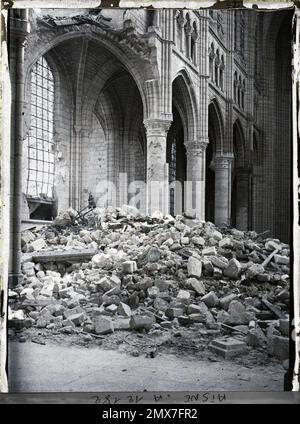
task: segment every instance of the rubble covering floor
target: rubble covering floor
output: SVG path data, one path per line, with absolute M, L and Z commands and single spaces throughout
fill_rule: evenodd
M 22 233 L 23 266 L 23 281 L 10 291 L 9 329 L 10 371 L 11 390 L 86 390 L 79 385 L 91 384 L 88 390 L 262 390 L 283 390 L 283 376 L 288 367 L 289 345 L 289 245 L 253 231 L 244 232 L 228 227 L 218 228 L 212 223 L 189 219 L 179 216 L 175 218 L 157 212 L 151 217 L 143 216 L 136 208 L 124 206 L 120 208 L 95 209 L 81 222 L 74 222 L 76 212 L 71 209 L 60 214 L 53 224 L 32 231 L 27 230 Z

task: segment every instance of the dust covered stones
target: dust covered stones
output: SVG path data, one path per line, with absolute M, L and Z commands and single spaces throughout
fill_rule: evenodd
M 253 232 L 245 232 L 228 227 L 218 228 L 214 224 L 180 216 L 174 218 L 157 211 L 150 217 L 142 214 L 133 207 L 124 205 L 120 208 L 95 209 L 87 215 L 85 224 L 76 223 L 76 213 L 71 208 L 61 213 L 53 223 L 40 229 L 25 230 L 22 234 L 22 281 L 9 292 L 10 316 L 10 328 L 19 331 L 35 328 L 66 334 L 88 334 L 106 337 L 120 331 L 154 334 L 175 333 L 181 330 L 200 331 L 208 337 L 213 334 L 226 335 L 235 340 L 237 334 L 245 345 L 254 348 L 259 347 L 277 358 L 285 358 L 288 352 L 289 328 L 289 275 L 290 257 L 289 246 L 277 240 L 263 237 Z M 234 357 L 237 352 L 245 353 L 244 345 L 231 341 L 224 344 L 212 343 L 212 350 L 226 357 Z

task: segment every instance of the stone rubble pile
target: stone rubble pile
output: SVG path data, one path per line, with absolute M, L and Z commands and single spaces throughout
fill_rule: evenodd
M 248 346 L 265 348 L 269 354 L 284 359 L 288 358 L 289 332 L 289 274 L 290 252 L 288 245 L 254 232 L 245 232 L 227 227 L 217 228 L 213 223 L 179 217 L 163 216 L 158 210 L 150 217 L 143 215 L 131 205 L 120 208 L 95 209 L 88 215 L 85 225 L 74 222 L 74 210 L 65 211 L 55 220 L 53 225 L 22 233 L 22 248 L 24 255 L 22 266 L 23 281 L 9 293 L 10 301 L 10 326 L 18 330 L 30 327 L 45 328 L 69 334 L 79 331 L 101 336 L 120 330 L 147 331 L 171 331 L 180 327 L 200 325 L 209 330 L 221 329 L 230 333 L 243 335 L 243 340 Z M 50 253 L 61 251 L 82 251 L 90 248 L 94 253 L 90 259 L 62 261 L 37 262 L 32 259 L 34 253 Z

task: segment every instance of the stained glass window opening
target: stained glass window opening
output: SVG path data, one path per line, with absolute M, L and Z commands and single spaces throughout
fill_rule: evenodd
M 54 154 L 53 125 L 54 105 L 54 81 L 52 72 L 45 58 L 41 57 L 35 64 L 31 72 L 31 88 L 30 107 L 31 111 L 30 124 L 30 129 L 27 137 L 28 159 L 28 168 L 26 193 L 28 197 L 38 199 L 53 200 L 54 192 L 54 171 L 55 173 Z

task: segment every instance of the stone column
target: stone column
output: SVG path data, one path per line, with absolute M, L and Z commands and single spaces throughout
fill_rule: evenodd
M 186 143 L 187 161 L 187 180 L 185 186 L 185 213 L 189 216 L 198 218 L 204 221 L 205 215 L 205 151 L 208 144 L 208 140 L 206 141 L 194 141 Z
M 166 140 L 171 121 L 157 118 L 158 119 L 146 119 L 144 122 L 147 134 L 147 166 L 146 209 L 146 213 L 150 215 L 156 210 L 159 210 L 165 214 L 169 214 L 168 187 L 168 165 L 166 161 Z
M 84 143 L 88 143 L 92 132 L 92 128 L 78 124 L 73 126 L 74 132 L 74 136 L 72 145 L 71 156 L 71 186 L 70 190 L 71 196 L 71 204 L 74 209 L 79 210 L 87 205 L 82 203 L 83 199 L 82 194 L 82 175 L 83 167 L 87 165 L 82 163 L 82 148 Z
M 188 23 L 185 30 L 187 38 L 187 48 L 186 55 L 189 60 L 192 60 L 191 53 L 191 45 L 192 33 L 193 29 L 189 23 Z
M 215 178 L 215 224 L 220 225 L 224 224 L 229 225 L 230 223 L 231 211 L 231 173 L 233 161 L 233 154 L 227 153 L 225 154 L 216 156 L 214 160 Z
M 248 230 L 248 224 L 249 202 L 249 173 L 248 169 L 244 168 L 236 168 L 236 189 L 237 193 L 236 200 L 236 225 L 237 229 L 245 231 Z
M 26 134 L 24 128 L 25 105 L 24 92 L 24 84 L 25 80 L 24 71 L 24 54 L 26 39 L 28 31 L 27 9 L 10 10 L 10 64 L 12 93 L 11 110 L 11 157 L 10 164 L 11 168 L 10 183 L 10 228 L 11 234 L 10 238 L 9 279 L 11 285 L 16 285 L 21 277 L 21 222 L 22 200 L 22 173 L 23 151 L 23 145 Z
M 178 23 L 180 27 L 180 50 L 183 54 L 184 50 L 184 42 L 185 32 L 184 27 L 186 23 L 186 19 L 181 15 L 178 19 Z

